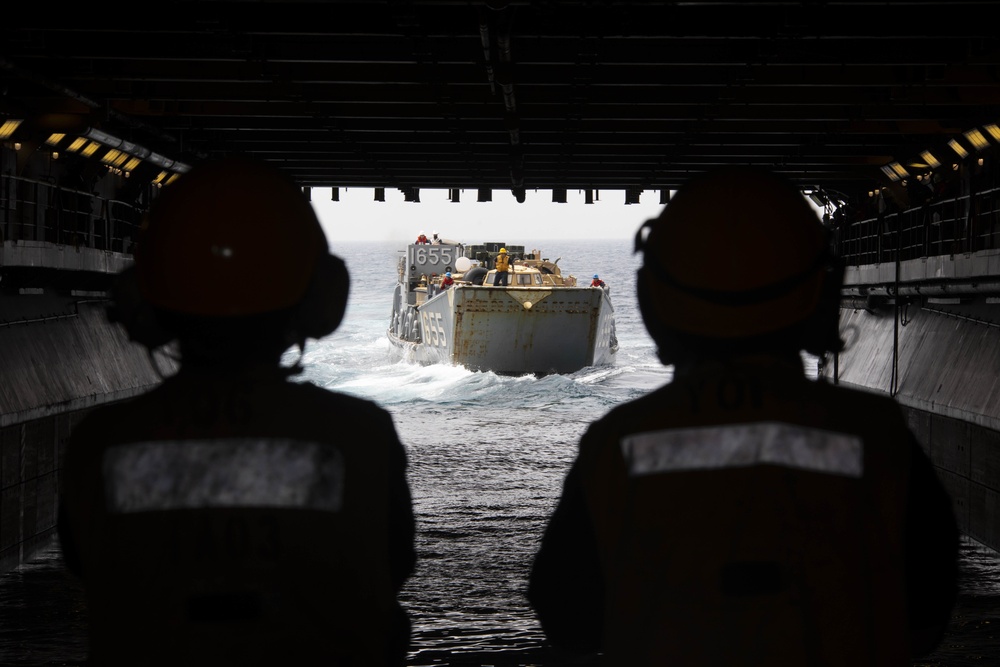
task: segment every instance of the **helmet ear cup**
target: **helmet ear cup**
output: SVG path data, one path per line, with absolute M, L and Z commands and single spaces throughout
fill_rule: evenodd
M 650 336 L 656 344 L 658 357 L 662 364 L 669 365 L 674 364 L 679 351 L 675 334 L 665 325 L 658 316 L 649 284 L 650 278 L 647 268 L 640 268 L 636 277 L 636 289 L 637 301 L 643 322 Z
M 168 344 L 175 336 L 162 326 L 155 310 L 148 301 L 143 298 L 140 291 L 136 268 L 132 265 L 118 273 L 111 288 L 111 303 L 106 310 L 107 317 L 110 322 L 121 324 L 130 339 L 152 350 Z
M 301 340 L 308 338 L 319 339 L 335 331 L 342 322 L 346 309 L 349 294 L 350 278 L 346 265 L 342 259 L 326 252 L 319 259 L 306 293 L 297 308 L 295 327 L 296 333 Z

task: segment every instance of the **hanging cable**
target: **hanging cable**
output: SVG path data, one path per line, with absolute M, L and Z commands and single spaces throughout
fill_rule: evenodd
M 889 389 L 890 396 L 895 397 L 898 390 L 899 377 L 898 370 L 899 346 L 899 327 L 901 315 L 899 290 L 901 262 L 900 257 L 900 227 L 898 215 L 896 221 L 897 223 L 895 233 L 895 276 L 893 293 L 894 313 L 893 352 L 891 369 L 890 390 Z

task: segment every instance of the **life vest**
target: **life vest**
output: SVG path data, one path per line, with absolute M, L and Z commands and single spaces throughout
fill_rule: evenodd
M 505 253 L 501 253 L 497 255 L 495 262 L 495 270 L 502 272 L 507 272 L 509 268 L 509 254 Z
M 773 359 L 760 365 L 718 366 L 676 376 L 668 386 L 614 410 L 588 428 L 567 487 L 560 523 L 542 547 L 564 555 L 558 562 L 540 558 L 530 595 L 544 625 L 572 634 L 603 627 L 602 647 L 605 665 L 804 665 L 906 667 L 910 665 L 906 573 L 904 546 L 910 464 L 917 446 L 897 405 L 891 399 L 805 379 L 801 367 L 779 370 Z M 593 597 L 602 599 L 603 618 L 575 617 L 584 593 L 546 590 L 548 576 L 558 578 L 568 556 L 586 562 L 588 556 L 564 526 L 592 525 L 603 589 Z M 928 520 L 929 538 L 957 545 L 954 523 Z M 932 498 L 939 516 L 950 516 L 950 502 L 940 487 L 916 491 Z M 584 574 L 574 573 L 565 580 L 579 583 Z M 573 503 L 577 487 L 583 496 Z
M 410 625 L 395 596 L 414 567 L 413 516 L 405 474 L 406 458 L 388 414 L 370 402 L 277 378 L 218 377 L 183 370 L 151 392 L 126 403 L 95 410 L 76 427 L 68 447 L 60 534 L 69 567 L 84 578 L 90 628 L 90 663 L 97 665 L 270 665 L 281 664 L 404 665 Z M 365 424 L 364 436 L 351 435 L 342 425 L 348 418 Z

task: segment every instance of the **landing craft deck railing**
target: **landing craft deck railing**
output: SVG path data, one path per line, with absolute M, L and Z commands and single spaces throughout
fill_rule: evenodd
M 39 241 L 68 246 L 83 247 L 126 253 L 132 253 L 142 214 L 141 209 L 127 202 L 94 193 L 59 186 L 46 181 L 0 173 L 0 241 Z

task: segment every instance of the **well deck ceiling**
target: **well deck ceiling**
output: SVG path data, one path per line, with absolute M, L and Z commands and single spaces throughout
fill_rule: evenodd
M 926 149 L 945 162 L 956 158 L 946 144 L 969 129 L 1000 121 L 1000 35 L 993 18 L 997 2 L 469 2 L 416 0 L 393 2 L 167 2 L 114 14 L 115 3 L 16 15 L 0 43 L 0 115 L 24 116 L 41 132 L 94 127 L 186 163 L 221 154 L 251 153 L 282 164 L 305 186 L 441 188 L 646 190 L 673 188 L 690 174 L 720 163 L 762 164 L 783 171 L 800 184 L 853 198 L 887 180 L 882 168 L 895 160 L 917 170 Z

